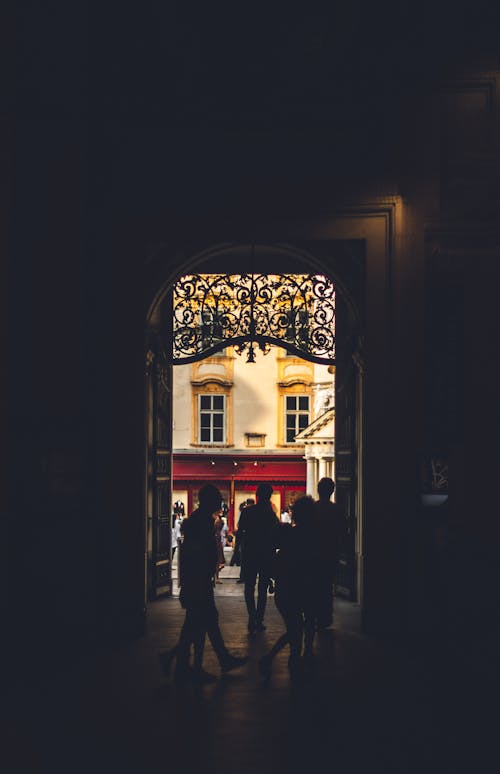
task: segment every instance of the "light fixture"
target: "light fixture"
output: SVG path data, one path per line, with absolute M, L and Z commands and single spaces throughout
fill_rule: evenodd
M 253 464 L 256 468 L 258 466 L 258 462 L 256 461 L 255 460 Z
M 258 336 L 257 332 L 258 328 L 257 319 L 259 315 L 255 307 L 263 303 L 261 296 L 264 296 L 264 305 L 267 306 L 269 299 L 266 294 L 259 293 L 254 273 L 255 245 L 252 241 L 251 247 L 250 264 L 250 287 L 248 293 L 249 303 L 248 328 L 249 338 L 235 346 L 234 350 L 238 355 L 247 354 L 246 363 L 256 363 L 255 352 L 256 345 L 266 356 L 271 350 L 270 344 L 266 341 Z M 259 324 L 262 325 L 262 320 Z
M 233 460 L 233 466 L 238 466 L 238 462 Z

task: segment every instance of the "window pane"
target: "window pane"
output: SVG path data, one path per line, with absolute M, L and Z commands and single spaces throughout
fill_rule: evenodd
M 210 409 L 211 407 L 211 400 L 210 396 L 206 395 L 202 395 L 201 397 L 200 395 L 200 405 L 201 409 Z
M 210 415 L 205 413 L 201 413 L 201 426 L 202 428 L 206 428 L 210 427 Z
M 300 396 L 299 399 L 299 409 L 302 410 L 308 410 L 309 408 L 309 400 L 308 396 Z
M 215 409 L 222 410 L 223 408 L 223 403 L 224 399 L 223 396 L 213 396 L 213 408 Z
M 286 436 L 286 441 L 289 442 L 293 442 L 294 440 L 295 433 L 295 429 L 287 429 Z
M 308 420 L 308 416 L 304 414 L 302 414 L 298 416 L 299 422 L 299 427 L 300 429 L 304 429 L 309 424 Z
M 213 434 L 213 441 L 216 442 L 222 442 L 223 440 L 223 433 L 222 429 L 214 429 Z
M 201 442 L 210 442 L 210 430 L 208 429 L 202 429 L 200 432 L 200 438 Z
M 295 410 L 296 408 L 296 397 L 294 396 L 287 396 L 286 399 L 286 406 L 287 410 Z
M 294 414 L 287 414 L 286 417 L 286 427 L 295 429 L 296 425 L 296 415 Z
M 215 428 L 222 428 L 223 426 L 223 414 L 214 414 L 213 417 L 213 424 Z

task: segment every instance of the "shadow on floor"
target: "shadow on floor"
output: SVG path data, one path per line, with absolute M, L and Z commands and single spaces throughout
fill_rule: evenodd
M 241 586 L 228 579 L 216 591 L 222 630 L 229 648 L 250 655 L 249 664 L 208 687 L 179 689 L 160 674 L 157 653 L 175 643 L 184 617 L 177 598 L 158 601 L 149 607 L 147 635 L 126 646 L 99 653 L 96 658 L 70 663 L 59 673 L 45 671 L 43 663 L 21 676 L 4 712 L 3 728 L 14 763 L 5 771 L 82 772 L 98 771 L 141 772 L 173 771 L 185 774 L 208 772 L 235 774 L 343 769 L 347 772 L 456 772 L 470 766 L 476 771 L 488 754 L 496 732 L 488 701 L 494 683 L 485 666 L 497 661 L 493 651 L 478 664 L 470 650 L 447 640 L 398 643 L 377 640 L 361 634 L 359 608 L 337 598 L 335 629 L 317 636 L 318 669 L 314 678 L 296 687 L 289 682 L 286 650 L 278 655 L 269 684 L 261 682 L 256 662 L 284 629 L 271 597 L 266 615 L 267 631 L 249 638 Z M 204 661 L 207 669 L 218 674 L 218 664 L 208 644 Z

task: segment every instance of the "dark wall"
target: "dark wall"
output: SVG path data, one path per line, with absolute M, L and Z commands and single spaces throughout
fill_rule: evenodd
M 62 632 L 72 643 L 139 632 L 144 616 L 142 500 L 143 406 L 137 396 L 142 395 L 144 326 L 156 279 L 166 274 L 149 256 L 160 243 L 172 267 L 189 252 L 225 239 L 246 240 L 257 231 L 280 235 L 280 222 L 324 222 L 332 211 L 401 195 L 403 206 L 394 230 L 391 283 L 391 364 L 387 374 L 387 398 L 394 407 L 394 446 L 386 461 L 387 476 L 369 496 L 385 498 L 389 486 L 392 518 L 384 538 L 394 569 L 390 602 L 378 616 L 376 594 L 370 600 L 372 628 L 419 627 L 422 619 L 419 591 L 428 556 L 418 541 L 419 460 L 436 441 L 427 433 L 434 386 L 427 379 L 426 303 L 434 254 L 462 255 L 467 324 L 463 336 L 464 368 L 449 366 L 463 378 L 462 438 L 444 438 L 453 464 L 455 553 L 446 568 L 445 598 L 452 601 L 459 568 L 467 564 L 469 537 L 476 539 L 473 577 L 485 566 L 481 559 L 493 536 L 497 380 L 492 365 L 497 317 L 494 293 L 498 278 L 498 187 L 497 58 L 487 57 L 491 20 L 477 5 L 472 17 L 457 5 L 453 17 L 420 9 L 385 19 L 353 3 L 343 11 L 249 19 L 246 27 L 237 19 L 187 18 L 180 6 L 153 3 L 139 13 L 106 14 L 98 5 L 78 3 L 51 13 L 26 7 L 21 10 L 17 80 L 4 125 L 6 239 L 7 326 L 4 468 L 10 547 L 9 588 L 15 616 L 12 633 L 32 629 Z M 489 574 L 479 585 L 491 589 Z

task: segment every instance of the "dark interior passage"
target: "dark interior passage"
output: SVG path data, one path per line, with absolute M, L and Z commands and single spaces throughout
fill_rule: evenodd
M 474 657 L 474 632 L 468 630 L 460 640 L 407 643 L 403 645 L 362 635 L 358 606 L 337 598 L 335 628 L 317 637 L 318 677 L 296 688 L 289 683 L 286 651 L 277 656 L 269 685 L 260 681 L 256 661 L 283 630 L 281 619 L 270 599 L 266 632 L 248 639 L 242 598 L 216 591 L 222 629 L 229 648 L 250 654 L 248 666 L 221 678 L 214 686 L 177 688 L 160 674 L 157 652 L 175 643 L 184 615 L 177 598 L 151 604 L 146 637 L 94 659 L 77 660 L 47 671 L 33 662 L 17 675 L 15 690 L 6 696 L 10 711 L 3 721 L 15 765 L 9 771 L 135 772 L 175 771 L 193 774 L 198 772 L 278 774 L 319 769 L 326 770 L 404 772 L 462 771 L 473 765 L 477 771 L 490 753 L 492 716 L 480 698 L 485 680 L 489 680 L 496 655 L 493 646 L 482 651 L 482 658 Z M 206 647 L 205 666 L 217 674 L 218 664 L 210 645 Z

